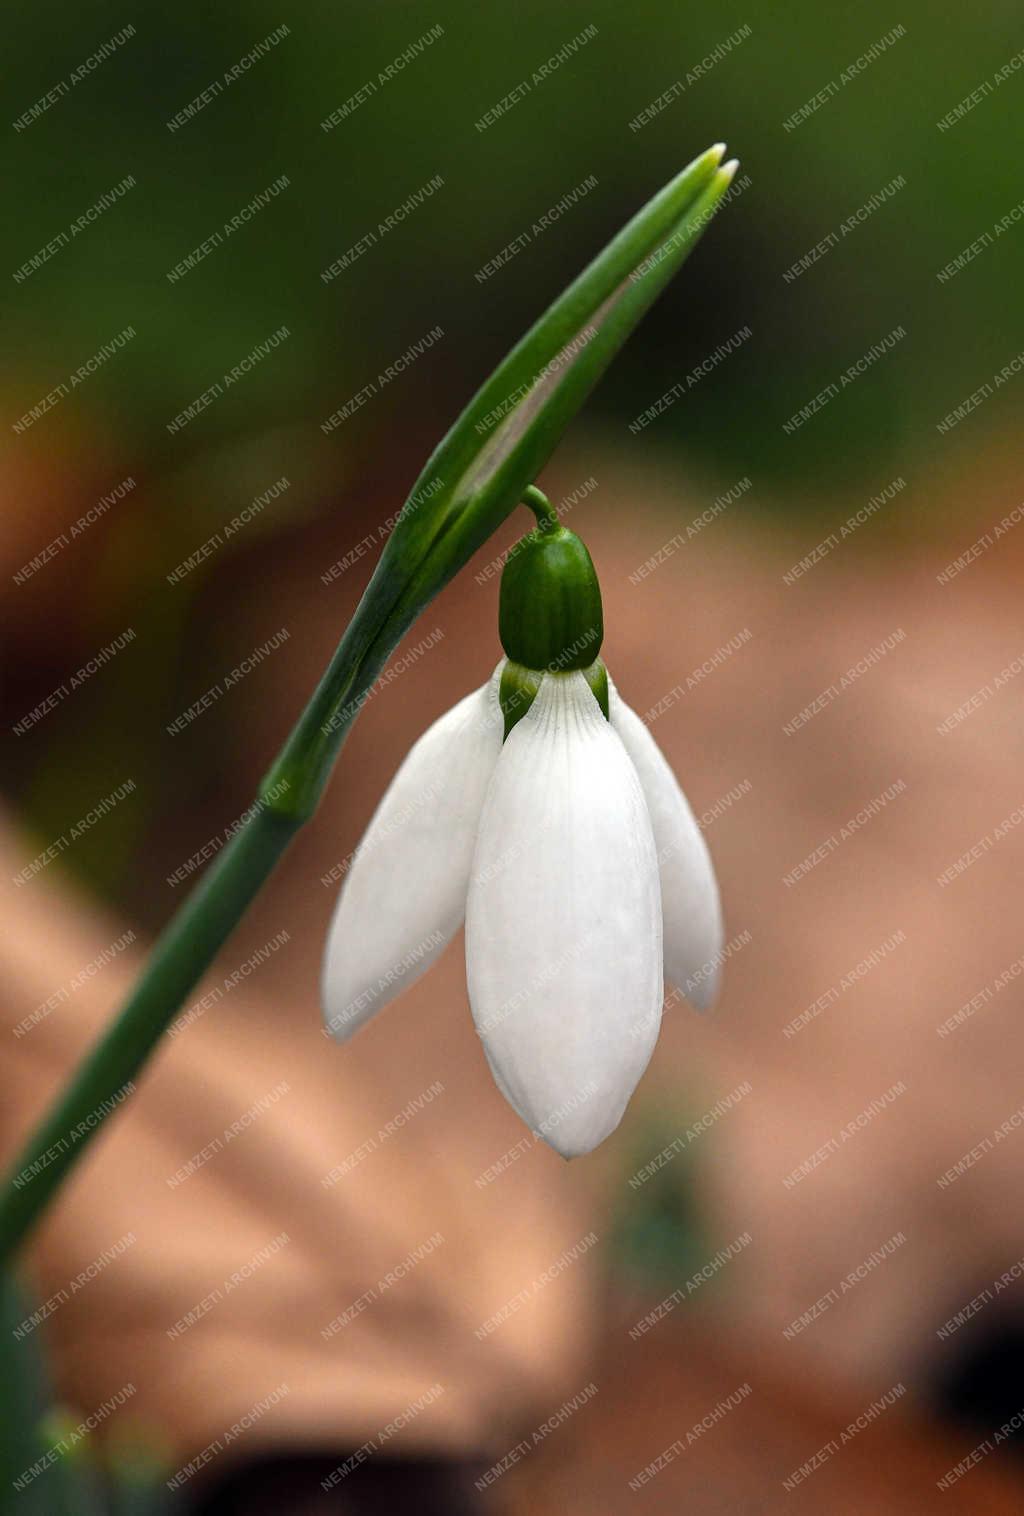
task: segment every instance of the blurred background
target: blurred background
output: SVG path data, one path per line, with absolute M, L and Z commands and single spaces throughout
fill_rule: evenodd
M 435 1379 L 456 1385 L 394 1448 L 497 1466 L 525 1436 L 530 1449 L 474 1489 L 488 1510 L 714 1511 L 1019 1510 L 1024 1401 L 1020 1152 L 1020 633 L 1023 188 L 1014 152 L 1024 87 L 1024 33 L 1012 6 L 702 7 L 680 4 L 306 6 L 245 3 L 155 14 L 87 3 L 8 16 L 4 354 L 0 366 L 6 804 L 5 1084 L 16 1090 L 0 1132 L 11 1153 L 130 978 L 134 962 L 246 805 L 352 612 L 389 526 L 437 438 L 524 329 L 664 180 L 718 138 L 742 161 L 728 205 L 617 361 L 540 482 L 592 549 L 606 594 L 606 658 L 624 697 L 649 719 L 706 829 L 727 912 L 724 994 L 709 1019 L 670 1005 L 664 1038 L 622 1127 L 596 1158 L 568 1168 L 538 1144 L 506 1161 L 523 1132 L 490 1085 L 469 1025 L 459 947 L 350 1049 L 322 1051 L 316 1010 L 318 954 L 345 859 L 410 741 L 497 660 L 495 558 L 525 527 L 512 521 L 412 629 L 406 647 L 443 634 L 362 712 L 318 821 L 295 847 L 210 980 L 212 990 L 283 930 L 288 944 L 164 1054 L 116 1133 L 98 1143 L 32 1258 L 32 1298 L 52 1297 L 131 1229 L 139 1242 L 42 1330 L 61 1403 L 86 1416 L 131 1379 L 138 1432 L 155 1467 L 177 1470 L 274 1386 L 286 1320 L 309 1318 L 309 1359 L 213 1475 L 275 1452 L 350 1453 Z M 324 1339 L 318 1329 L 434 1227 L 453 1239 L 441 1267 L 417 1269 L 402 1312 Z M 292 1088 L 253 1136 L 182 1194 L 148 1173 L 145 1121 L 171 1174 L 279 1080 Z M 430 1137 L 398 1140 L 340 1191 L 322 1176 L 435 1080 L 446 1087 Z M 166 1330 L 282 1227 L 298 1240 L 194 1337 L 225 1339 L 216 1353 Z M 507 1355 L 480 1364 L 474 1325 L 593 1229 L 598 1239 L 507 1328 Z M 15 877 L 128 780 L 132 787 L 42 869 Z M 404 1209 L 422 1183 L 427 1198 L 417 1231 Z

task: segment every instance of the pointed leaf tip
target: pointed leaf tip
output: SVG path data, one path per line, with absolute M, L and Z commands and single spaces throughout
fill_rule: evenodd
M 710 146 L 654 195 L 546 311 L 483 384 L 427 462 L 390 537 L 367 596 L 389 604 L 388 622 L 401 636 L 415 616 L 452 577 L 516 505 L 526 487 L 537 476 L 581 405 L 647 310 L 692 250 L 731 180 L 736 160 L 722 167 L 725 143 Z

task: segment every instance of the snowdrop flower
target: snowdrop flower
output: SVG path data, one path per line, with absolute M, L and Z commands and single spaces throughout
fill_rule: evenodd
M 324 962 L 323 999 L 327 1031 L 343 1041 L 434 962 L 465 919 L 467 983 L 474 1021 L 497 1086 L 524 1121 L 566 1158 L 589 1152 L 615 1129 L 653 1051 L 659 1030 L 665 978 L 701 1009 L 713 1000 L 723 931 L 717 887 L 702 833 L 665 759 L 644 722 L 622 701 L 598 657 L 603 633 L 600 592 L 589 552 L 577 536 L 561 527 L 539 490 L 525 497 L 538 516 L 538 528 L 514 547 L 503 572 L 499 627 L 506 656 L 489 680 L 436 721 L 412 748 L 386 792 L 351 863 L 330 929 Z

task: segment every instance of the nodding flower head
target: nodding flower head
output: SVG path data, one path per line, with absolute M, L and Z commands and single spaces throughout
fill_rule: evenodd
M 322 979 L 327 1031 L 342 1042 L 430 966 L 465 921 L 466 977 L 473 1018 L 497 1086 L 524 1121 L 567 1159 L 590 1151 L 615 1129 L 655 1047 L 666 979 L 702 1009 L 715 997 L 723 923 L 714 873 L 701 831 L 671 769 L 643 721 L 622 701 L 599 656 L 603 634 L 601 596 L 592 560 L 580 538 L 563 528 L 538 490 L 526 495 L 539 525 L 510 552 L 502 578 L 499 626 L 505 654 L 489 680 L 437 720 L 414 744 L 380 803 L 347 874 L 330 929 Z

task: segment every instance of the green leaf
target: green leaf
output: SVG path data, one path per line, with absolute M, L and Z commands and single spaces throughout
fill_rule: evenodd
M 731 181 L 736 165 L 719 168 L 725 146 L 718 144 L 699 157 L 649 201 L 565 292 L 555 301 L 482 386 L 426 464 L 386 546 L 375 576 L 383 598 L 390 584 L 399 586 L 398 609 L 414 616 L 463 565 L 517 504 L 524 490 L 543 467 L 580 406 L 654 300 L 688 256 Z M 444 483 L 424 504 L 416 504 L 439 478 Z

